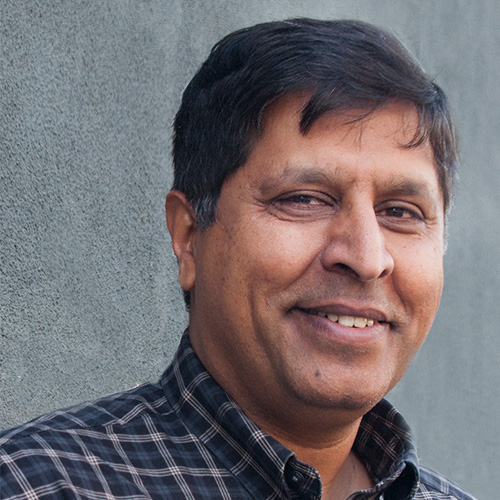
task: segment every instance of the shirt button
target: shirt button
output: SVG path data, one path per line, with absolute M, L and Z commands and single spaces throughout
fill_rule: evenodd
M 304 480 L 304 476 L 299 472 L 298 471 L 294 471 L 291 475 L 290 478 L 290 482 L 296 487 L 300 485 Z

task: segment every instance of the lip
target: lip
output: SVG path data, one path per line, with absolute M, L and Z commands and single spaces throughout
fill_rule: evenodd
M 294 308 L 305 312 L 310 311 L 316 311 L 320 313 L 329 314 L 340 316 L 348 316 L 361 317 L 373 320 L 378 323 L 388 323 L 387 317 L 383 312 L 378 309 L 370 307 L 354 307 L 342 304 L 332 304 L 328 305 L 298 305 Z
M 314 333 L 310 338 L 310 340 L 318 339 L 323 344 L 339 344 L 344 346 L 368 348 L 366 347 L 380 343 L 385 336 L 390 326 L 384 313 L 378 310 L 371 308 L 354 308 L 342 305 L 311 307 L 296 307 L 291 310 L 292 315 L 300 322 L 307 325 L 306 329 L 302 330 L 307 336 L 311 329 Z M 339 316 L 349 316 L 360 317 L 374 320 L 374 325 L 361 328 L 344 326 L 325 317 L 311 313 L 310 311 L 315 311 L 328 314 L 333 314 Z

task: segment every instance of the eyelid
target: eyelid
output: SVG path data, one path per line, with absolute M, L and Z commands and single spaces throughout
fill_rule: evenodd
M 268 205 L 273 213 L 279 218 L 284 220 L 299 221 L 312 221 L 327 218 L 331 218 L 333 213 L 336 209 L 336 200 L 330 195 L 324 192 L 307 189 L 299 189 L 283 193 L 268 201 Z
M 285 193 L 275 198 L 274 202 L 281 202 L 290 200 L 294 198 L 301 198 L 299 197 L 309 198 L 313 200 L 317 200 L 323 203 L 331 205 L 335 203 L 334 197 L 323 192 L 318 191 L 304 190 L 298 190 Z
M 410 217 L 403 217 L 399 218 L 401 221 L 411 219 L 419 221 L 425 221 L 427 218 L 424 210 L 416 204 L 411 202 L 404 201 L 398 200 L 394 200 L 385 202 L 376 207 L 376 213 L 383 212 L 392 209 L 400 209 L 410 215 Z M 398 217 L 393 217 L 394 219 L 398 219 Z

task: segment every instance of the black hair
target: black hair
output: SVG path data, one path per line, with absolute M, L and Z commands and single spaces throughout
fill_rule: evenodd
M 368 23 L 349 20 L 324 21 L 309 19 L 293 19 L 287 21 L 263 23 L 231 33 L 218 42 L 184 91 L 181 105 L 174 122 L 173 158 L 174 162 L 174 188 L 183 192 L 193 207 L 200 228 L 205 229 L 215 221 L 217 201 L 223 184 L 227 177 L 245 163 L 259 136 L 261 120 L 266 106 L 288 93 L 303 90 L 309 92 L 311 96 L 303 111 L 300 123 L 301 132 L 305 134 L 319 117 L 328 112 L 340 113 L 351 110 L 362 110 L 357 119 L 363 118 L 393 99 L 413 103 L 418 113 L 418 130 L 406 147 L 417 147 L 427 141 L 432 148 L 446 210 L 450 206 L 453 181 L 458 159 L 457 144 L 446 97 L 441 89 L 422 69 L 402 43 L 393 35 Z

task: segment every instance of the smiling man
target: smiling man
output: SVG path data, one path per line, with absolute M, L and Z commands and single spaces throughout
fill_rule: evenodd
M 179 269 L 179 280 L 189 308 L 189 325 L 174 360 L 158 385 L 150 384 L 40 419 L 0 435 L 0 498 L 96 498 L 355 499 L 472 499 L 461 488 L 419 464 L 410 430 L 399 413 L 383 398 L 402 377 L 427 335 L 436 313 L 442 291 L 445 224 L 457 154 L 455 140 L 444 94 L 421 70 L 397 39 L 373 26 L 351 21 L 324 22 L 304 19 L 258 25 L 229 35 L 217 45 L 185 91 L 175 123 L 174 151 L 175 181 L 166 203 L 167 221 Z

